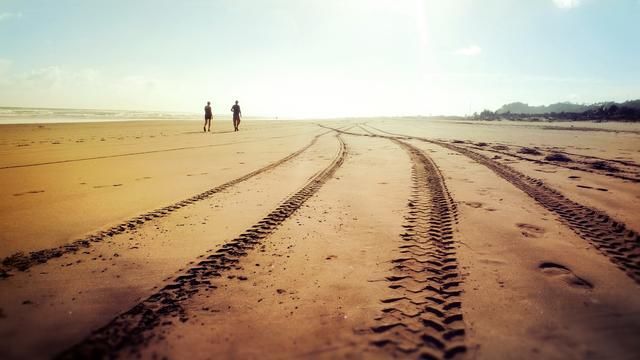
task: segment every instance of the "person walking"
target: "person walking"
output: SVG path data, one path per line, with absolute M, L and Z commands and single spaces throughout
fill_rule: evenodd
M 210 131 L 211 126 L 212 114 L 212 108 L 210 104 L 210 101 L 208 101 L 207 104 L 204 109 L 205 113 L 205 118 L 204 129 L 203 127 L 204 132 Z
M 233 113 L 233 119 L 234 131 L 239 131 L 239 126 L 242 114 L 241 111 L 240 107 L 237 100 L 236 100 L 234 105 L 230 108 Z

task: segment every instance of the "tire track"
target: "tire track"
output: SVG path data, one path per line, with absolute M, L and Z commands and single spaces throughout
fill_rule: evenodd
M 347 154 L 347 148 L 338 133 L 336 137 L 339 142 L 339 151 L 330 165 L 322 171 L 313 176 L 308 183 L 255 225 L 230 242 L 225 244 L 213 254 L 188 269 L 171 283 L 124 313 L 118 316 L 105 326 L 95 331 L 80 343 L 59 354 L 56 358 L 61 359 L 94 358 L 116 357 L 117 352 L 125 348 L 131 348 L 135 352 L 135 347 L 146 343 L 154 337 L 152 330 L 177 318 L 182 321 L 187 321 L 188 317 L 183 304 L 197 293 L 217 289 L 211 279 L 222 276 L 225 271 L 240 267 L 241 258 L 257 246 L 270 235 L 287 219 L 291 216 L 332 177 L 344 161 Z
M 636 162 L 631 161 L 616 159 L 611 159 L 603 158 L 595 156 L 579 154 L 563 151 L 558 151 L 556 152 L 571 156 L 576 156 L 583 157 L 587 159 L 591 159 L 597 161 L 605 161 L 612 162 L 624 165 L 626 166 L 640 168 L 640 164 L 634 163 Z M 547 149 L 545 150 L 549 151 L 551 150 Z
M 92 157 L 72 159 L 35 163 L 0 166 L 0 170 L 41 166 L 87 161 L 105 159 L 124 157 L 141 155 L 159 153 L 207 148 L 258 142 L 258 141 L 278 139 L 302 135 L 300 134 L 293 134 L 291 135 L 286 135 L 270 137 L 265 139 L 240 141 L 223 143 L 193 146 L 189 146 L 173 148 L 154 150 L 118 154 L 106 155 Z
M 380 136 L 372 132 L 363 126 L 364 124 L 365 126 L 368 124 L 364 123 L 362 124 L 358 124 L 358 127 L 369 135 L 375 137 Z
M 377 320 L 378 324 L 372 327 L 371 344 L 386 349 L 399 356 L 414 355 L 422 359 L 451 359 L 466 353 L 465 336 L 465 326 L 461 310 L 461 277 L 459 272 L 453 235 L 453 228 L 457 218 L 457 208 L 447 189 L 442 176 L 434 162 L 418 149 L 402 141 L 391 139 L 408 153 L 412 162 L 412 193 L 408 202 L 404 226 L 405 232 L 401 234 L 400 257 L 393 260 L 394 274 L 386 278 L 394 292 L 393 297 L 381 300 L 387 306 Z
M 401 234 L 400 257 L 392 260 L 394 273 L 385 279 L 394 293 L 392 297 L 381 300 L 386 306 L 369 333 L 371 344 L 389 351 L 396 357 L 416 356 L 421 359 L 450 359 L 462 357 L 467 351 L 465 340 L 466 331 L 461 308 L 462 279 L 458 267 L 453 230 L 457 220 L 457 207 L 446 187 L 443 177 L 435 163 L 421 150 L 394 137 L 377 135 L 358 125 L 368 135 L 336 130 L 342 133 L 357 136 L 386 138 L 394 142 L 407 152 L 412 162 L 412 191 L 408 204 L 403 227 L 405 231 Z
M 569 199 L 558 191 L 548 186 L 541 180 L 527 176 L 508 166 L 497 162 L 488 157 L 465 148 L 436 140 L 394 134 L 366 125 L 376 130 L 397 137 L 409 138 L 428 142 L 462 154 L 483 165 L 527 194 L 545 208 L 556 215 L 559 219 L 579 236 L 591 244 L 607 258 L 636 282 L 640 285 L 640 234 L 628 228 L 624 223 L 617 221 L 602 211 L 585 206 Z
M 637 183 L 640 182 L 640 177 L 638 177 L 638 173 L 625 169 L 618 168 L 615 172 L 604 169 L 605 170 L 598 170 L 588 167 L 593 165 L 594 163 L 578 160 L 574 160 L 577 165 L 569 165 L 547 160 L 529 158 L 515 153 L 484 147 L 480 147 L 472 143 L 464 145 L 474 150 L 487 151 L 543 165 L 550 165 L 563 168 L 612 177 Z M 598 159 L 594 161 L 606 162 L 615 162 L 620 163 L 627 167 L 633 167 L 638 165 L 632 165 L 613 159 L 606 159 L 594 157 L 590 157 L 576 154 L 572 154 L 570 155 L 585 158 Z M 553 151 L 553 153 L 557 153 L 570 154 L 561 151 Z M 546 150 L 547 152 L 552 153 L 551 151 Z M 523 147 L 515 145 L 517 147 Z M 634 175 L 632 176 L 626 174 L 628 174 Z M 451 142 L 446 143 L 451 144 Z
M 315 144 L 320 137 L 332 131 L 328 131 L 317 135 L 313 138 L 309 144 L 279 160 L 245 175 L 176 203 L 166 206 L 132 218 L 121 223 L 117 224 L 106 230 L 86 236 L 86 237 L 58 247 L 34 251 L 27 254 L 21 252 L 14 254 L 2 259 L 0 270 L 0 280 L 11 276 L 11 270 L 25 271 L 35 265 L 45 263 L 51 259 L 55 258 L 90 247 L 93 243 L 100 242 L 108 238 L 124 232 L 138 228 L 145 223 L 160 218 L 168 216 L 174 211 L 210 197 L 229 188 L 275 168 L 297 157 Z

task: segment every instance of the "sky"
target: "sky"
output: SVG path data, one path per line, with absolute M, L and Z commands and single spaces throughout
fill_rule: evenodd
M 610 100 L 621 101 L 640 98 L 640 0 L 208 0 L 0 0 L 0 106 L 48 107 L 200 112 L 206 101 L 213 102 L 214 112 L 227 114 L 234 100 L 239 100 L 245 115 L 289 118 L 437 115 L 464 115 L 487 108 L 495 110 L 503 104 L 518 101 L 536 105 L 565 101 L 588 103 Z

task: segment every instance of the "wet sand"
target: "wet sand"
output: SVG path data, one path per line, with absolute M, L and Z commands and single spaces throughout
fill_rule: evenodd
M 233 133 L 230 124 L 213 123 L 214 133 L 201 133 L 199 122 L 136 122 L 75 124 L 3 125 L 0 134 L 0 228 L 0 351 L 6 359 L 101 357 L 236 358 L 552 358 L 597 358 L 636 359 L 640 354 L 636 335 L 640 329 L 640 182 L 640 127 L 632 125 L 549 124 L 479 123 L 401 119 L 365 119 L 355 121 L 243 122 L 241 132 Z M 564 154 L 570 161 L 545 160 L 553 154 Z M 538 153 L 522 153 L 523 148 L 535 149 Z

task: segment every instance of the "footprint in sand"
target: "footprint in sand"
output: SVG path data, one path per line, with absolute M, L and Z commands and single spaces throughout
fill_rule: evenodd
M 112 187 L 119 187 L 124 185 L 122 184 L 113 184 L 111 185 L 100 185 L 94 186 L 92 187 L 97 189 L 99 188 Z
M 554 170 L 539 169 L 535 169 L 535 171 L 539 172 L 552 174 L 558 172 Z
M 540 236 L 546 232 L 543 228 L 530 224 L 522 223 L 517 223 L 516 226 L 521 229 L 521 234 L 528 238 L 539 238 Z
M 42 190 L 32 190 L 34 191 L 30 191 L 19 193 L 12 194 L 14 195 L 12 196 L 21 196 L 25 195 L 32 194 L 44 193 L 46 191 Z
M 578 276 L 571 270 L 567 267 L 562 265 L 550 262 L 542 262 L 538 267 L 544 274 L 550 277 L 554 277 L 562 280 L 572 287 L 587 290 L 593 289 L 595 287 L 590 282 Z
M 481 208 L 483 205 L 483 203 L 479 202 L 461 202 L 464 204 L 470 207 L 475 208 Z
M 580 185 L 575 185 L 578 187 L 586 189 L 593 189 L 604 192 L 608 192 L 609 190 L 606 188 L 594 188 L 590 186 Z

